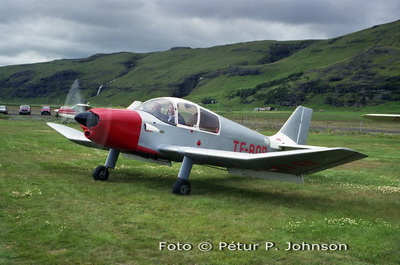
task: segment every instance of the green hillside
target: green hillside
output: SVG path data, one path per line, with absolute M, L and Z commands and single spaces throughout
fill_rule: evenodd
M 61 60 L 36 64 L 0 67 L 0 101 L 5 103 L 62 104 L 73 81 L 79 78 L 84 98 L 94 105 L 128 106 L 133 100 L 144 100 L 158 96 L 176 96 L 199 102 L 218 101 L 217 105 L 208 107 L 226 109 L 240 109 L 266 105 L 275 106 L 292 106 L 300 104 L 315 107 L 361 107 L 385 104 L 394 107 L 400 100 L 400 21 L 377 26 L 347 35 L 327 40 L 281 41 L 260 41 L 227 45 L 201 49 L 194 49 L 187 47 L 177 47 L 167 51 L 150 53 L 134 53 L 124 52 L 112 54 L 97 54 L 85 59 Z M 101 93 L 97 95 L 100 85 Z

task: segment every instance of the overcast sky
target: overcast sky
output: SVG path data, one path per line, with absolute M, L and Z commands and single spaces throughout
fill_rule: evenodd
M 0 66 L 66 59 L 84 58 L 97 53 L 111 53 L 123 51 L 138 52 L 163 51 L 178 46 L 189 46 L 193 48 L 201 48 L 219 45 L 258 40 L 281 40 L 324 39 L 340 36 L 377 25 L 394 21 L 400 19 L 400 0 L 394 0 L 183 0 L 17 0 L 3 0 L 0 9 Z

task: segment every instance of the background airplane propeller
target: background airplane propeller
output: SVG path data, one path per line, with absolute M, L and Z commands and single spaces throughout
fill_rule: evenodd
M 76 79 L 71 86 L 66 97 L 64 101 L 64 104 L 58 110 L 54 110 L 57 112 L 56 117 L 62 117 L 63 119 L 63 123 L 67 123 L 68 118 L 72 118 L 75 111 L 76 110 L 70 109 L 77 104 L 82 103 L 83 103 L 83 100 L 81 95 L 80 88 L 79 80 L 77 79 Z
M 84 126 L 89 128 L 93 127 L 97 125 L 99 121 L 99 116 L 90 111 L 85 109 L 84 107 L 76 106 L 78 104 L 88 104 L 86 100 L 82 96 L 79 79 L 76 79 L 71 86 L 65 100 L 64 106 L 69 108 L 74 107 L 77 112 L 75 115 L 73 120 Z M 103 127 L 102 135 L 105 142 L 109 133 L 110 127 Z M 99 143 L 100 145 L 103 143 Z
M 71 86 L 68 93 L 64 103 L 64 106 L 72 107 L 73 106 L 80 103 L 84 103 L 80 92 L 80 84 L 78 79 L 76 79 Z

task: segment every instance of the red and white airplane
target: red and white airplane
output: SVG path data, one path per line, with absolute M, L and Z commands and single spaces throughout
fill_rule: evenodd
M 227 119 L 187 100 L 169 97 L 150 99 L 143 103 L 135 101 L 128 109 L 113 109 L 97 108 L 77 114 L 74 119 L 81 124 L 83 132 L 66 126 L 54 123 L 47 124 L 73 142 L 85 146 L 110 150 L 104 166 L 100 166 L 95 169 L 93 175 L 94 179 L 104 181 L 108 179 L 110 170 L 115 168 L 120 153 L 127 158 L 167 165 L 171 165 L 171 161 L 182 162 L 177 180 L 173 186 L 173 193 L 182 195 L 190 193 L 191 188 L 188 180 L 193 164 L 210 165 L 226 168 L 230 174 L 283 181 L 298 182 L 303 182 L 302 175 L 313 173 L 367 157 L 366 155 L 350 149 L 340 147 L 330 148 L 305 145 L 307 140 L 312 113 L 312 109 L 301 106 L 297 108 L 278 133 L 272 136 L 266 136 Z
M 71 86 L 69 90 L 65 101 L 65 105 L 55 110 L 56 114 L 56 117 L 62 117 L 63 119 L 63 124 L 64 122 L 65 124 L 68 119 L 74 119 L 75 115 L 76 115 L 81 112 L 90 110 L 91 106 L 84 101 L 81 96 L 80 89 L 80 84 L 78 79 L 76 79 Z
M 87 104 L 79 103 L 77 104 L 76 104 L 71 107 L 67 106 L 63 106 L 59 109 L 53 110 L 56 112 L 56 116 L 58 116 L 64 118 L 65 120 L 68 119 L 74 119 L 77 114 L 81 112 L 86 111 L 91 109 L 91 106 Z

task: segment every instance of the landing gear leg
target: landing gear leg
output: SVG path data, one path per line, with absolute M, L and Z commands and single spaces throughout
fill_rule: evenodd
M 182 163 L 178 176 L 178 179 L 173 186 L 172 190 L 174 194 L 182 195 L 186 195 L 190 194 L 191 190 L 191 188 L 188 180 L 193 164 L 193 160 L 188 157 L 185 156 Z
M 107 181 L 109 177 L 109 175 L 110 169 L 114 169 L 120 153 L 120 151 L 115 149 L 110 149 L 105 165 L 106 166 L 99 166 L 94 170 L 93 175 L 94 180 Z

